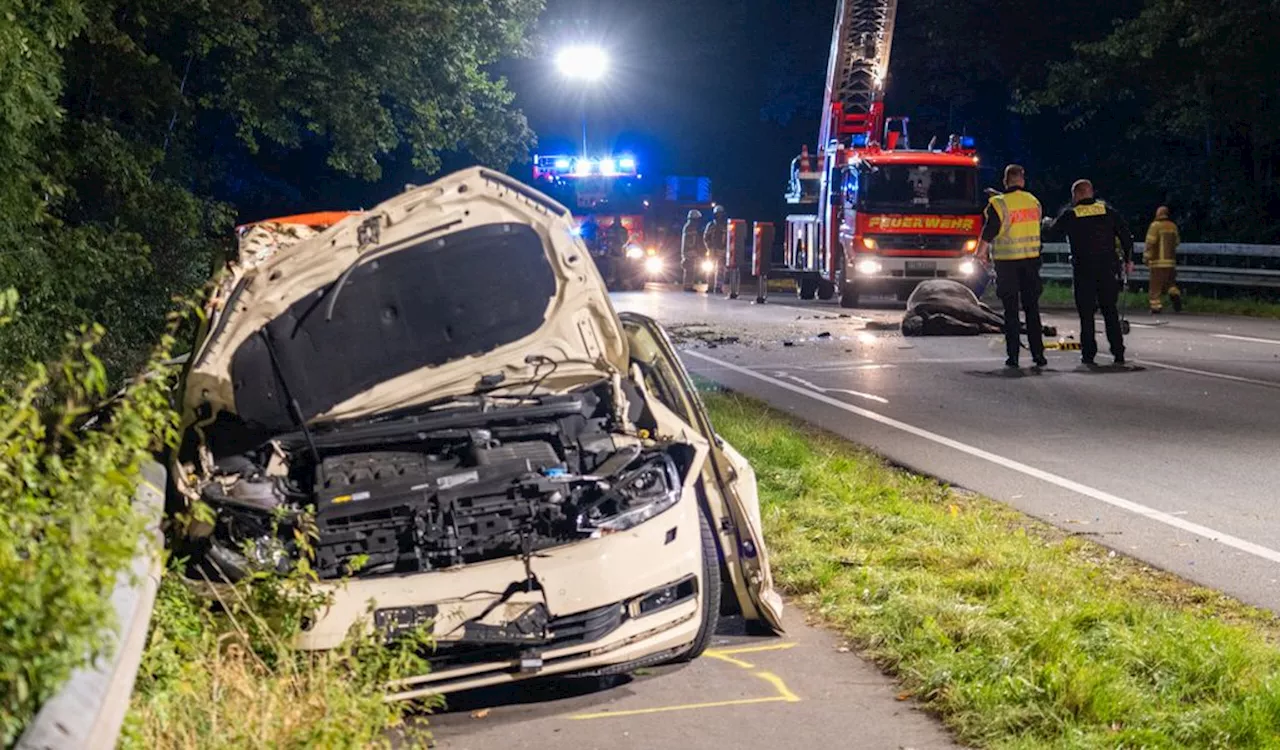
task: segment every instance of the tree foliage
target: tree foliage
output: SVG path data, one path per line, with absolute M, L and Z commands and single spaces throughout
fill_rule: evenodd
M 235 217 L 260 218 L 260 206 L 305 208 L 308 184 L 337 174 L 377 180 L 383 159 L 407 151 L 418 170 L 437 171 L 443 154 L 464 150 L 486 164 L 502 167 L 526 154 L 533 136 L 504 81 L 490 77 L 486 68 L 501 57 L 528 53 L 527 33 L 541 8 L 541 0 L 371 0 L 354 4 L 329 0 L 251 0 L 224 4 L 205 0 L 0 0 L 0 218 L 0 281 L 20 291 L 22 306 L 13 324 L 0 332 L 0 370 L 12 373 L 25 361 L 54 353 L 63 331 L 93 320 L 108 330 L 100 355 L 112 373 L 134 368 L 162 326 L 173 296 L 192 292 L 217 268 L 231 244 Z
M 1203 0 L 1148 0 L 1139 14 L 1116 25 L 1111 34 L 1099 41 L 1077 44 L 1071 57 L 1050 66 L 1046 84 L 1025 97 L 1025 111 L 1052 108 L 1067 116 L 1069 128 L 1094 128 L 1101 122 L 1115 123 L 1114 133 L 1108 133 L 1121 161 L 1142 179 L 1182 205 L 1202 231 L 1237 240 L 1280 242 L 1280 223 L 1273 218 L 1280 203 L 1274 171 L 1280 148 L 1280 107 L 1276 68 L 1280 55 L 1280 2 L 1251 0 L 1224 5 Z

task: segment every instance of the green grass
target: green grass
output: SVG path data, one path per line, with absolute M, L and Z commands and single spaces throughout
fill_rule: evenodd
M 1184 310 L 1189 313 L 1244 316 L 1271 319 L 1280 319 L 1280 302 L 1250 297 L 1230 298 L 1219 299 L 1194 295 L 1184 294 Z M 1056 306 L 1074 307 L 1074 300 L 1071 285 L 1051 282 L 1046 284 L 1041 299 L 1042 306 Z M 1148 299 L 1146 291 L 1124 293 L 1130 313 L 1146 315 L 1148 308 Z M 1166 297 L 1165 308 L 1166 312 L 1173 310 Z
M 749 399 L 713 392 L 705 397 L 718 430 L 753 462 L 759 479 L 764 519 L 776 576 L 786 593 L 857 643 L 863 652 L 901 680 L 903 691 L 940 716 L 960 740 L 982 748 L 1280 748 L 1280 620 L 1033 520 L 1000 505 L 894 468 L 872 454 Z

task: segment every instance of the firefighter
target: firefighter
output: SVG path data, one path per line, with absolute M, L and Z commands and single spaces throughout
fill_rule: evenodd
M 706 249 L 707 257 L 718 260 L 724 257 L 727 246 L 727 234 L 728 222 L 726 209 L 721 205 L 716 205 L 713 210 L 713 219 L 704 227 L 703 238 Z M 718 287 L 717 278 L 712 277 L 708 279 L 708 291 L 713 292 L 719 291 Z
M 1072 184 L 1072 204 L 1048 225 L 1048 231 L 1054 235 L 1066 234 L 1070 244 L 1075 302 L 1081 323 L 1081 351 L 1083 364 L 1094 365 L 1097 349 L 1094 316 L 1096 310 L 1101 310 L 1111 352 L 1117 365 L 1125 364 L 1125 350 L 1117 303 L 1121 287 L 1121 272 L 1128 276 L 1132 271 L 1133 238 L 1124 219 L 1113 207 L 1095 198 L 1093 185 L 1089 180 L 1081 179 Z
M 1182 308 L 1181 292 L 1176 285 L 1176 251 L 1180 241 L 1178 226 L 1171 220 L 1169 209 L 1162 205 L 1155 211 L 1155 218 L 1146 232 L 1144 258 L 1150 272 L 1149 303 L 1151 315 L 1159 314 L 1163 311 L 1162 298 L 1167 291 L 1175 313 L 1181 312 Z
M 680 249 L 682 272 L 682 280 L 684 291 L 693 292 L 698 268 L 697 265 L 705 255 L 705 249 L 701 245 L 702 240 L 699 228 L 699 222 L 703 215 L 698 209 L 693 209 L 688 212 L 687 220 L 682 229 Z
M 630 236 L 630 234 L 624 225 L 622 217 L 619 215 L 614 217 L 613 222 L 606 232 L 605 241 L 608 253 L 612 256 L 621 256 L 625 254 L 625 247 Z
M 1004 307 L 1004 328 L 1007 356 L 1005 368 L 1017 369 L 1020 350 L 1019 306 L 1025 314 L 1029 349 L 1035 367 L 1046 367 L 1039 309 L 1039 299 L 1042 292 L 1040 251 L 1041 206 L 1036 197 L 1025 189 L 1025 169 L 1018 164 L 1008 164 L 1004 171 L 1004 192 L 990 197 L 984 212 L 984 223 L 978 252 L 980 257 L 990 255 L 995 269 L 997 292 Z
M 595 255 L 599 253 L 598 243 L 599 235 L 599 227 L 595 217 L 592 215 L 586 218 L 579 227 L 579 235 L 591 254 Z

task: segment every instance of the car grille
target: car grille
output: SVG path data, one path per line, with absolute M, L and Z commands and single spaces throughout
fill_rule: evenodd
M 964 235 L 906 234 L 883 234 L 879 235 L 869 235 L 869 238 L 874 239 L 879 249 L 886 250 L 916 250 L 953 251 L 957 254 L 961 253 L 966 242 L 974 238 Z
M 521 651 L 533 648 L 541 651 L 591 643 L 603 638 L 623 624 L 626 618 L 626 606 L 622 603 L 615 603 L 579 613 L 551 619 L 546 626 L 551 638 L 523 642 L 519 644 L 488 644 L 463 641 L 439 641 L 436 652 L 429 660 L 434 669 L 454 668 L 474 664 L 518 658 Z

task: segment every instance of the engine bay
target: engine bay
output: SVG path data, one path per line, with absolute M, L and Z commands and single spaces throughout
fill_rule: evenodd
M 307 555 L 320 579 L 420 573 L 505 557 L 528 556 L 541 550 L 630 528 L 678 503 L 693 453 L 687 444 L 656 440 L 623 424 L 615 410 L 611 383 L 603 382 L 574 393 L 519 399 L 512 405 L 482 397 L 460 400 L 423 413 L 395 416 L 297 434 L 277 435 L 246 450 L 211 451 L 206 472 L 194 489 L 213 512 L 213 520 L 193 526 L 187 537 L 192 565 L 212 580 L 235 581 L 256 570 L 287 570 Z M 209 440 L 211 446 L 236 443 Z

